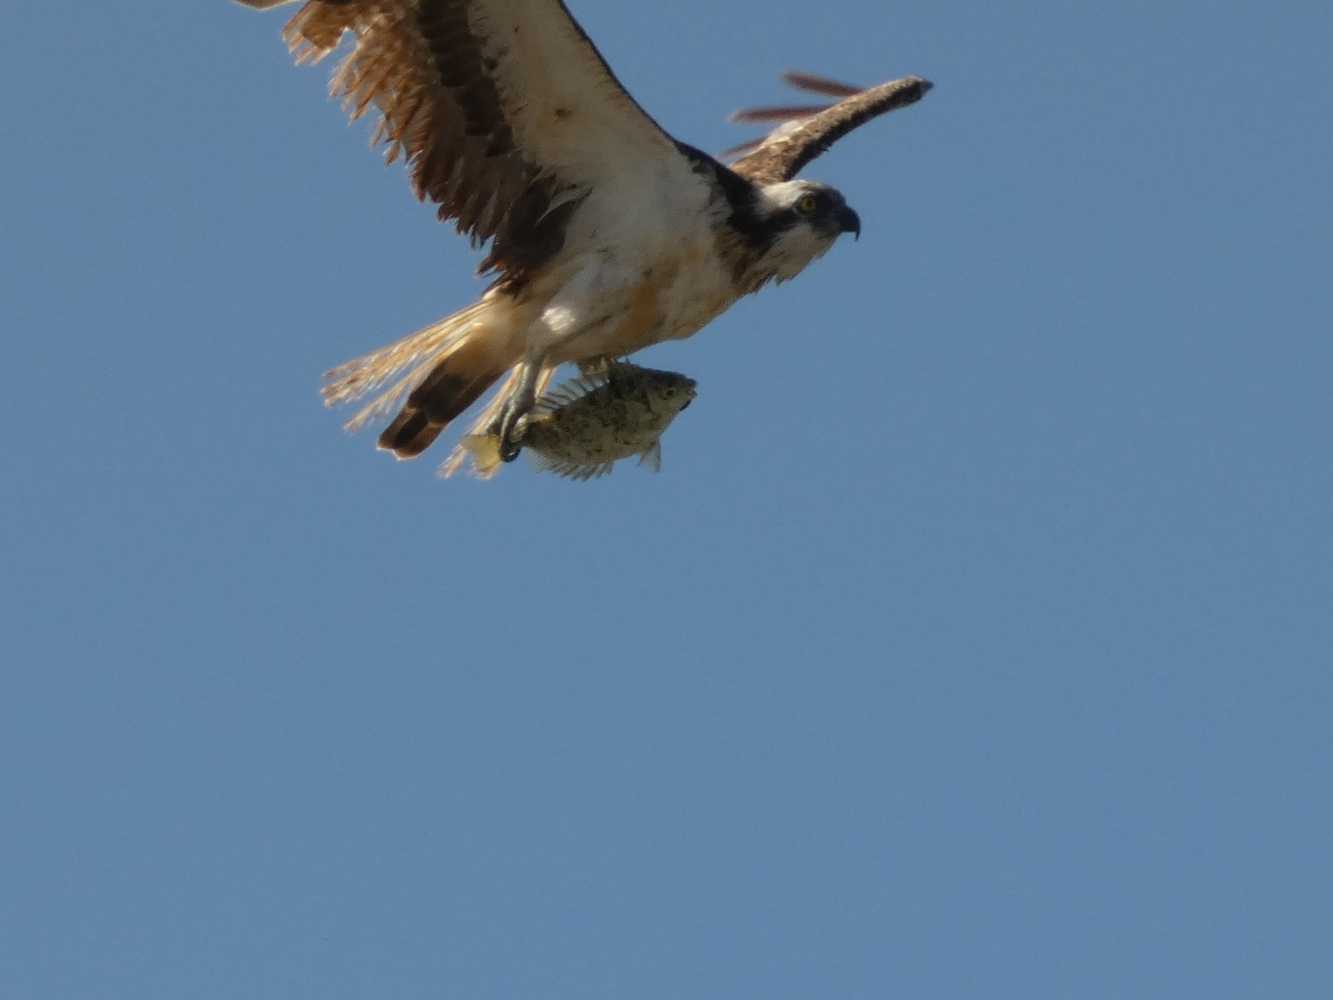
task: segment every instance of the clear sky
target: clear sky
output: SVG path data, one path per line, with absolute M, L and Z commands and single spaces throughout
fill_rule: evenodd
M 1333 285 L 1333 13 L 1327 3 L 734 1 L 655 4 L 570 0 L 632 92 L 679 138 L 718 151 L 752 134 L 723 121 L 733 107 L 789 99 L 776 75 L 798 67 L 864 84 L 916 72 L 937 83 L 925 102 L 857 132 L 806 172 L 843 190 L 865 225 L 797 281 L 744 302 L 692 340 L 640 356 L 698 379 L 700 398 L 668 431 L 660 476 L 624 463 L 608 480 L 572 484 L 516 464 L 491 483 L 435 479 L 431 460 L 397 464 L 319 405 L 319 372 L 463 305 L 479 292 L 475 252 L 415 200 L 325 97 L 327 68 L 294 70 L 278 37 L 284 20 L 224 2 L 20 3 L 5 18 L 0 287 L 5 349 L 0 777 L 0 998 L 150 1000 L 1022 997 L 1026 998 L 1333 996 L 1333 545 L 1330 453 Z

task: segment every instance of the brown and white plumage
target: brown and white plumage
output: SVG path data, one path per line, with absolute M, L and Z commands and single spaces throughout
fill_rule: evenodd
M 729 165 L 733 170 L 760 184 L 789 180 L 846 134 L 882 114 L 916 103 L 932 88 L 931 82 L 912 76 L 887 82 L 871 88 L 859 88 L 810 74 L 792 71 L 782 75 L 785 81 L 798 89 L 840 98 L 838 102 L 807 106 L 774 106 L 743 109 L 732 114 L 730 120 L 738 122 L 782 122 L 768 136 L 734 148 L 729 152 L 744 154 Z
M 690 336 L 743 295 L 772 280 L 791 278 L 860 221 L 833 189 L 790 179 L 818 151 L 766 142 L 731 169 L 671 137 L 628 95 L 561 0 L 306 0 L 285 28 L 285 38 L 300 63 L 324 59 L 350 34 L 354 40 L 333 77 L 332 89 L 354 119 L 378 109 L 377 140 L 386 146 L 388 160 L 405 159 L 416 194 L 477 244 L 490 244 L 480 268 L 496 280 L 479 301 L 407 338 L 338 367 L 327 374 L 323 394 L 330 406 L 383 390 L 348 423 L 352 429 L 401 407 L 379 439 L 380 446 L 405 459 L 423 452 L 447 425 L 503 378 L 501 389 L 474 424 L 473 433 L 498 433 L 506 460 L 516 454 L 512 430 L 561 363 L 625 356 L 659 341 Z M 807 137 L 822 148 L 877 110 Z M 276 7 L 296 0 L 239 0 L 252 8 Z M 452 472 L 466 456 L 456 449 L 445 469 Z
M 577 200 L 592 187 L 616 179 L 628 167 L 676 156 L 675 143 L 629 96 L 559 0 L 309 0 L 289 22 L 283 34 L 298 63 L 318 62 L 335 50 L 346 32 L 355 42 L 334 73 L 329 88 L 354 121 L 373 107 L 381 114 L 374 141 L 386 145 L 386 160 L 406 159 L 416 196 L 437 204 L 439 219 L 451 221 L 476 243 L 494 240 L 480 270 L 498 272 L 502 281 L 518 281 L 545 255 Z M 264 10 L 297 0 L 238 0 Z

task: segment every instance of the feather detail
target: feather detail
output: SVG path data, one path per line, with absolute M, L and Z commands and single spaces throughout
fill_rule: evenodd
M 880 115 L 917 102 L 931 89 L 932 83 L 919 77 L 906 77 L 863 90 L 809 74 L 788 72 L 783 79 L 796 88 L 843 98 L 837 102 L 823 106 L 779 106 L 741 109 L 731 116 L 732 121 L 751 122 L 780 121 L 778 127 L 760 140 L 735 147 L 725 155 L 743 154 L 731 164 L 732 170 L 756 184 L 768 184 L 791 180 L 810 162 L 852 130 Z
M 783 122 L 795 119 L 806 118 L 828 109 L 829 103 L 819 105 L 793 105 L 750 108 L 737 110 L 728 116 L 728 121 L 732 123 L 745 123 L 774 121 Z
M 788 71 L 782 74 L 782 80 L 794 88 L 814 93 L 841 98 L 853 96 L 862 92 L 865 88 L 832 80 L 828 78 L 800 71 Z
M 382 348 L 342 364 L 325 373 L 321 394 L 327 406 L 334 406 L 353 401 L 375 390 L 403 369 L 417 366 L 387 393 L 355 416 L 347 427 L 352 430 L 359 429 L 367 421 L 391 408 L 398 398 L 428 373 L 430 367 L 462 342 L 486 314 L 487 299 L 482 300 Z
M 693 162 L 624 89 L 561 0 L 306 0 L 282 32 L 297 63 L 316 63 L 333 54 L 346 34 L 355 39 L 333 72 L 329 90 L 354 121 L 375 108 L 381 113 L 371 142 L 385 147 L 385 161 L 405 160 L 415 195 L 436 204 L 439 219 L 451 222 L 476 245 L 491 243 L 480 269 L 496 272 L 501 284 L 519 289 L 562 247 L 569 217 L 588 192 L 628 169 L 674 174 L 682 184 L 693 180 Z M 240 0 L 256 10 L 282 6 L 284 0 Z

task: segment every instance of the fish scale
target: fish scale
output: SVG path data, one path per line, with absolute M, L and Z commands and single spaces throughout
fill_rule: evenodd
M 603 372 L 573 378 L 543 396 L 516 428 L 516 439 L 539 469 L 582 481 L 608 474 L 616 461 L 636 455 L 655 471 L 660 468 L 660 438 L 670 424 L 696 396 L 695 381 L 679 373 L 640 367 L 626 362 L 611 362 Z M 478 474 L 487 475 L 499 465 L 499 441 L 494 435 L 471 435 L 461 443 L 474 456 Z

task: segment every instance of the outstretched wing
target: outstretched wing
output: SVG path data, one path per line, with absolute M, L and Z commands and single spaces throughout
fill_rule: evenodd
M 676 144 L 626 92 L 561 0 L 307 0 L 283 32 L 299 63 L 318 61 L 334 50 L 347 31 L 356 41 L 335 73 L 330 87 L 354 120 L 374 105 L 382 116 L 374 139 L 387 145 L 387 160 L 406 159 L 417 197 L 437 203 L 441 220 L 451 220 L 476 243 L 495 240 L 481 270 L 497 270 L 505 281 L 516 281 L 560 247 L 568 215 L 590 189 L 611 179 L 662 169 L 667 159 L 684 160 Z M 266 9 L 296 0 L 239 0 L 247 6 Z
M 786 106 L 745 109 L 732 115 L 732 121 L 781 122 L 779 126 L 761 140 L 737 147 L 730 152 L 746 154 L 731 164 L 731 169 L 752 181 L 761 184 L 790 180 L 840 138 L 871 119 L 888 112 L 917 102 L 932 88 L 932 83 L 913 75 L 866 89 L 861 89 L 808 74 L 788 72 L 783 80 L 800 89 L 842 98 L 838 103 L 808 106 Z

